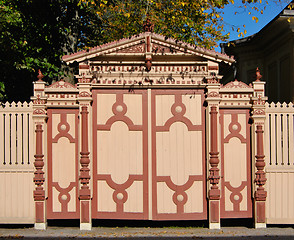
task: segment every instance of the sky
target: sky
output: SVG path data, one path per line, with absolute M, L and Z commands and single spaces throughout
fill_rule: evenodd
M 229 41 L 239 39 L 244 37 L 238 37 L 238 32 L 232 30 L 232 26 L 240 27 L 242 29 L 244 24 L 247 34 L 243 36 L 246 37 L 258 32 L 273 19 L 287 6 L 287 2 L 292 2 L 284 0 L 280 3 L 276 3 L 272 0 L 268 0 L 268 4 L 265 3 L 261 5 L 259 4 L 251 5 L 252 7 L 257 6 L 262 10 L 264 6 L 267 7 L 263 10 L 263 14 L 260 14 L 260 12 L 254 11 L 250 14 L 242 9 L 238 7 L 238 1 L 240 5 L 242 0 L 236 0 L 234 5 L 229 5 L 225 7 L 223 17 L 226 24 L 224 29 L 230 32 L 230 36 Z M 257 16 L 258 20 L 257 24 L 253 19 L 252 21 L 252 16 Z M 219 46 L 215 51 L 220 51 Z M 235 12 L 239 12 L 236 14 L 235 16 Z

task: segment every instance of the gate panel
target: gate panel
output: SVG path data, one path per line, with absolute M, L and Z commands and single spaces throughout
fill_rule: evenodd
M 180 219 L 184 220 L 193 219 L 206 219 L 207 212 L 206 201 L 205 160 L 205 133 L 204 110 L 203 104 L 204 100 L 203 90 L 152 90 L 152 154 L 152 212 L 154 220 L 166 220 L 171 219 L 176 220 Z
M 93 218 L 133 219 L 147 219 L 148 217 L 148 154 L 147 117 L 147 91 L 135 90 L 132 93 L 127 90 L 93 90 L 93 195 Z
M 227 110 L 221 109 L 220 112 L 221 138 L 221 153 L 222 179 L 221 183 L 222 185 L 221 208 L 221 218 L 248 218 L 252 217 L 251 179 L 251 168 L 250 137 L 249 110 L 245 109 L 243 110 L 225 109 Z
M 48 148 L 48 207 L 47 213 L 48 219 L 60 219 L 79 218 L 78 182 L 78 169 L 79 164 L 78 143 L 78 109 L 48 109 L 48 136 L 47 140 Z

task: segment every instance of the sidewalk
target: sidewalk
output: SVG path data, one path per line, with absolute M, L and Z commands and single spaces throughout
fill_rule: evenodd
M 70 239 L 87 239 L 91 238 L 102 239 L 276 239 L 274 240 L 283 239 L 294 239 L 294 230 L 292 226 L 283 228 L 271 227 L 264 229 L 257 229 L 242 227 L 225 227 L 220 230 L 210 230 L 206 228 L 130 228 L 93 227 L 92 231 L 80 231 L 78 227 L 48 227 L 46 231 L 40 230 L 36 230 L 33 228 L 24 228 L 22 229 L 18 228 L 14 229 L 12 228 L 0 228 L 0 239 Z

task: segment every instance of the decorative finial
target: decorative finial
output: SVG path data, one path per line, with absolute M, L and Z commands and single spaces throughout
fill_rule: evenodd
M 256 73 L 256 81 L 260 81 L 262 77 L 262 74 L 261 76 L 260 71 L 258 67 L 257 66 Z
M 39 68 L 38 73 L 38 77 L 37 75 L 38 81 L 42 81 L 42 79 L 44 76 L 41 71 Z
M 153 32 L 154 27 L 154 23 L 153 25 L 150 20 L 148 15 L 147 14 L 147 18 L 143 23 L 143 28 L 145 32 Z

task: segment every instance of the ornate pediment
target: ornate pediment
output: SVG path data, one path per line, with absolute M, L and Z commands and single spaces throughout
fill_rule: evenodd
M 61 80 L 59 81 L 58 81 L 54 83 L 47 87 L 48 90 L 48 88 L 51 89 L 49 88 L 54 89 L 68 89 L 73 88 L 71 89 L 75 89 L 77 88 L 73 85 L 69 83 L 62 80 Z
M 221 86 L 221 88 L 226 89 L 252 89 L 251 83 L 250 85 L 247 85 L 246 83 L 236 80 L 234 81 L 232 81 L 223 86 Z
M 95 47 L 87 51 L 82 51 L 69 55 L 64 55 L 63 60 L 68 63 L 71 63 L 75 61 L 79 62 L 92 61 L 98 61 L 102 59 L 107 61 L 107 56 L 119 55 L 122 56 L 126 55 L 130 57 L 131 55 L 137 56 L 139 55 L 145 58 L 150 58 L 154 55 L 181 56 L 182 58 L 186 56 L 190 57 L 193 56 L 211 61 L 216 62 L 225 62 L 230 64 L 235 61 L 230 57 L 224 54 L 216 52 L 212 50 L 201 48 L 197 46 L 173 39 L 165 37 L 161 35 L 149 32 L 146 32 L 129 38 L 123 39 Z

